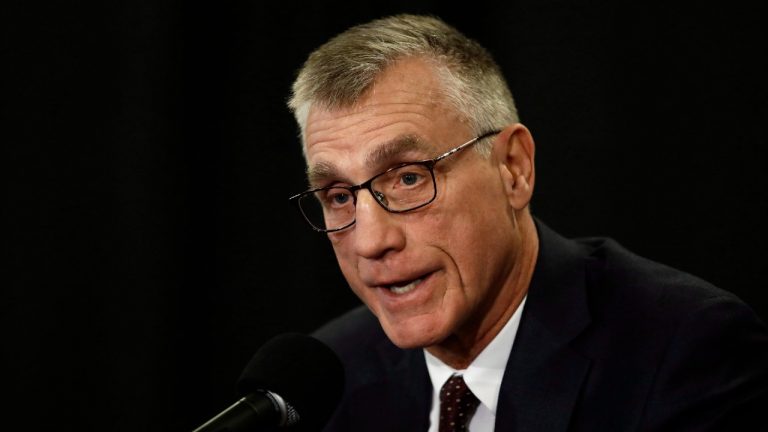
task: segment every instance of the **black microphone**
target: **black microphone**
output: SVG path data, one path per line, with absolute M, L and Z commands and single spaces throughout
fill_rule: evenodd
M 344 373 L 342 364 L 334 352 L 317 339 L 299 333 L 287 333 L 271 339 L 258 350 L 246 366 L 237 382 L 237 393 L 244 397 L 192 432 L 238 432 L 268 430 L 296 425 L 307 431 L 319 431 L 327 422 L 341 399 L 344 383 Z

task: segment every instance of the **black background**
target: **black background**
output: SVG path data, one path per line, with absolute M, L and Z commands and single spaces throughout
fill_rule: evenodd
M 566 236 L 609 235 L 636 252 L 695 274 L 739 295 L 765 319 L 768 315 L 766 281 L 766 150 L 767 90 L 765 10 L 758 2 L 686 6 L 669 2 L 531 0 L 447 3 L 438 1 L 362 3 L 163 2 L 144 0 L 116 2 L 34 2 L 13 0 L 2 2 L 2 106 L 3 238 L 1 315 L 3 420 L 12 430 L 185 431 L 193 428 L 235 400 L 234 383 L 247 360 L 270 336 L 289 331 L 307 332 L 357 302 L 343 282 L 326 240 L 306 228 L 286 199 L 304 188 L 303 165 L 296 128 L 284 103 L 296 71 L 312 48 L 349 26 L 399 11 L 437 14 L 491 50 L 507 76 L 523 120 L 537 141 L 537 183 L 532 209 L 538 217 Z

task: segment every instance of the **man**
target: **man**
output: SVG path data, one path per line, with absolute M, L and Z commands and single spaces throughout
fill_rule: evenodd
M 402 14 L 351 28 L 314 51 L 300 71 L 289 103 L 301 128 L 310 190 L 292 197 L 313 229 L 327 233 L 346 281 L 366 305 L 328 324 L 315 334 L 337 352 L 345 364 L 347 379 L 345 397 L 326 430 L 333 431 L 508 431 L 722 430 L 751 423 L 768 398 L 768 331 L 752 311 L 734 296 L 693 277 L 636 256 L 609 239 L 566 240 L 532 217 L 529 206 L 535 184 L 534 139 L 518 120 L 513 100 L 499 69 L 485 49 L 438 19 Z

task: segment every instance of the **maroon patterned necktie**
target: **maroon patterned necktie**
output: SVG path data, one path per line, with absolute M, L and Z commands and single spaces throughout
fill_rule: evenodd
M 461 375 L 453 375 L 442 387 L 440 393 L 440 411 L 439 432 L 453 432 L 466 431 L 470 420 L 480 402 L 467 386 Z

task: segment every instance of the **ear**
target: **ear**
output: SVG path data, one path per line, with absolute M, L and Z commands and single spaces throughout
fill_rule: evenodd
M 493 152 L 500 172 L 500 176 L 504 186 L 509 204 L 516 210 L 522 210 L 528 205 L 532 197 L 535 180 L 535 168 L 534 161 L 535 145 L 530 132 L 524 125 L 517 123 L 506 128 L 499 134 L 494 142 Z

